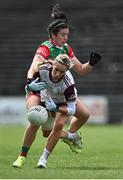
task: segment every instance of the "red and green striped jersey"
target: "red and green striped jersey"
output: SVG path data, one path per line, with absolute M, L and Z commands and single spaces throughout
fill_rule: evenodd
M 35 54 L 37 54 L 42 57 L 42 58 L 47 60 L 50 59 L 54 60 L 55 59 L 57 55 L 62 54 L 67 54 L 71 60 L 71 61 L 74 66 L 75 62 L 75 58 L 76 59 L 72 48 L 66 43 L 65 43 L 63 47 L 54 46 L 50 40 L 48 41 L 46 41 L 41 44 L 37 49 Z

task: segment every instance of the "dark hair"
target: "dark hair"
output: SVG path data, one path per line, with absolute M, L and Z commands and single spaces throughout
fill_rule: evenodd
M 49 25 L 47 31 L 48 29 L 48 31 L 51 37 L 51 33 L 56 33 L 57 34 L 60 30 L 61 29 L 65 28 L 69 28 L 68 21 L 68 19 L 64 12 L 60 11 L 59 8 L 60 10 L 59 4 L 55 4 L 57 5 L 54 5 L 52 12 L 51 17 L 53 20 Z

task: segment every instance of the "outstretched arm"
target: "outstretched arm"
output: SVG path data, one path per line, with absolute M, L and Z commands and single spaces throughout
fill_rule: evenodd
M 76 73 L 80 75 L 84 75 L 90 72 L 93 68 L 101 59 L 101 55 L 97 53 L 93 53 L 93 51 L 90 55 L 90 58 L 88 62 L 83 64 L 77 59 L 76 58 L 76 63 L 73 68 Z

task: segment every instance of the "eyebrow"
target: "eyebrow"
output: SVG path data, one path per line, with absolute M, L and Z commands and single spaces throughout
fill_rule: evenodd
M 55 70 L 57 70 L 63 73 L 67 72 L 65 71 L 63 71 L 56 67 L 55 66 Z

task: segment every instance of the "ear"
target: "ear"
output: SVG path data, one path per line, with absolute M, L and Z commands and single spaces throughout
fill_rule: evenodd
M 53 36 L 57 37 L 57 33 L 54 33 L 53 31 L 52 36 L 53 38 Z

